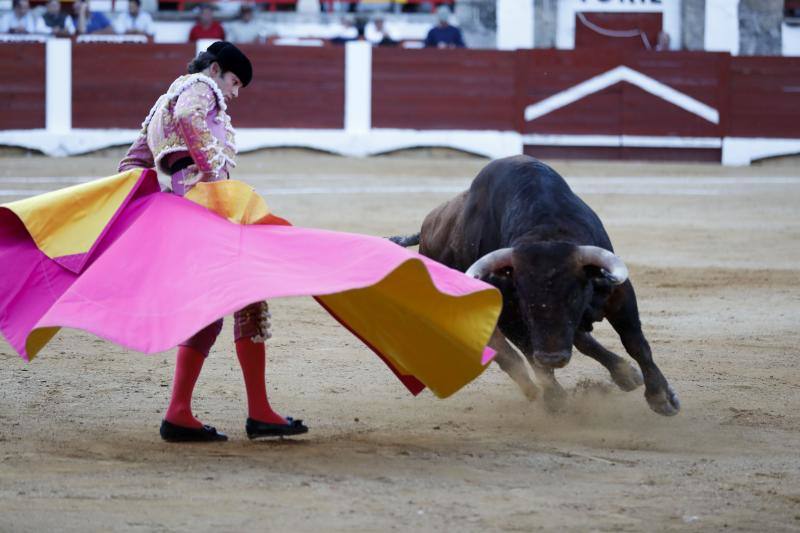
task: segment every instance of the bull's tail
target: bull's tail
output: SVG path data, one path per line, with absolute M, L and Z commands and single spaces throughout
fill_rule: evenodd
M 403 247 L 408 247 L 418 245 L 420 242 L 420 233 L 416 233 L 416 234 L 404 236 L 396 236 L 388 237 L 388 240 Z

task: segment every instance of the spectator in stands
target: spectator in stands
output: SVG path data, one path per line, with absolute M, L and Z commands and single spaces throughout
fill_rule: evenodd
M 200 39 L 209 39 L 225 41 L 225 32 L 222 26 L 218 21 L 214 20 L 214 7 L 210 4 L 204 4 L 200 6 L 198 19 L 196 23 L 191 29 L 189 36 L 189 41 L 194 42 Z
M 366 28 L 366 39 L 375 46 L 397 46 L 399 43 L 391 38 L 388 34 L 384 25 L 384 20 L 380 17 L 376 17 Z
M 342 45 L 350 41 L 360 40 L 359 39 L 362 33 L 358 26 L 358 21 L 354 21 L 347 16 L 341 18 L 341 34 L 328 40 L 331 44 Z
M 4 15 L 0 22 L 0 33 L 26 34 L 35 33 L 41 28 L 41 23 L 37 24 L 37 18 L 30 10 L 29 0 L 13 0 L 12 5 L 12 11 Z
M 48 0 L 46 7 L 46 11 L 41 20 L 42 25 L 39 33 L 51 34 L 57 37 L 68 37 L 75 33 L 75 29 L 72 18 L 66 14 L 61 12 L 61 4 L 60 0 Z
M 358 15 L 355 19 L 356 39 L 354 40 L 361 41 L 366 41 L 366 28 L 369 21 L 368 18 L 362 15 Z
M 249 4 L 242 4 L 240 9 L 239 20 L 233 22 L 227 26 L 226 34 L 227 32 L 229 42 L 238 44 L 243 43 L 253 43 L 259 40 L 262 29 L 254 17 L 254 6 Z
M 140 35 L 144 35 L 152 39 L 155 33 L 153 20 L 151 15 L 141 9 L 140 0 L 128 0 L 128 12 L 120 15 L 115 22 L 115 30 L 117 34 Z
M 75 0 L 73 6 L 73 11 L 74 25 L 78 34 L 112 34 L 114 31 L 111 22 L 106 15 L 100 12 L 91 11 L 88 0 Z
M 445 6 L 440 6 L 436 13 L 439 23 L 429 31 L 425 41 L 425 47 L 452 48 L 461 48 L 465 47 L 461 31 L 458 27 L 453 26 L 449 24 L 450 12 L 449 8 Z

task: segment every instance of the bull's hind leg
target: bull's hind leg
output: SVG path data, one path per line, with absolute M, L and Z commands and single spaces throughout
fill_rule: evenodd
M 613 292 L 606 308 L 606 316 L 614 329 L 619 335 L 626 350 L 639 365 L 642 372 L 645 386 L 645 397 L 651 409 L 660 414 L 670 416 L 677 414 L 680 409 L 680 403 L 678 397 L 653 360 L 650 347 L 642 332 L 634 290 L 629 281 Z
M 631 391 L 643 384 L 643 377 L 641 371 L 619 356 L 602 346 L 590 333 L 583 331 L 577 331 L 574 338 L 574 346 L 582 353 L 594 359 L 604 366 L 609 372 L 613 380 L 619 388 L 625 391 Z
M 539 389 L 531 379 L 526 368 L 524 360 L 516 352 L 499 330 L 495 330 L 489 342 L 489 346 L 497 352 L 494 360 L 517 384 L 528 400 L 533 401 L 539 396 Z

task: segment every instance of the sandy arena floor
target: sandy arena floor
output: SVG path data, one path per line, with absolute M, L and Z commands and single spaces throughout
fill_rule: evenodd
M 306 420 L 312 432 L 294 440 L 251 444 L 244 435 L 245 402 L 241 377 L 233 354 L 230 320 L 198 384 L 195 407 L 198 416 L 230 434 L 231 441 L 217 445 L 164 444 L 156 433 L 169 395 L 173 353 L 144 357 L 78 331 L 63 331 L 34 363 L 26 364 L 0 340 L 0 531 L 380 531 L 384 530 L 511 531 L 800 531 L 800 372 L 798 320 L 800 313 L 800 169 L 797 164 L 730 169 L 714 166 L 550 162 L 603 219 L 618 252 L 627 262 L 639 297 L 642 320 L 657 362 L 680 395 L 684 410 L 675 418 L 662 418 L 649 410 L 640 390 L 626 394 L 610 387 L 607 374 L 597 363 L 579 355 L 558 375 L 571 394 L 566 412 L 554 417 L 525 399 L 496 365 L 454 397 L 440 401 L 427 392 L 411 398 L 377 358 L 308 298 L 272 301 L 275 337 L 269 348 L 270 393 L 276 409 Z M 429 210 L 467 185 L 486 160 L 438 153 L 352 160 L 294 150 L 242 156 L 238 175 L 266 194 L 273 210 L 298 224 L 381 235 L 413 232 Z M 90 157 L 51 159 L 8 154 L 0 160 L 0 203 L 75 183 L 74 178 L 113 174 L 119 150 Z M 606 323 L 598 328 L 598 338 L 617 352 L 623 349 Z

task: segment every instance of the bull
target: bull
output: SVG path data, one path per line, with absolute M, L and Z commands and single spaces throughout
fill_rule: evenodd
M 548 407 L 558 408 L 567 394 L 555 378 L 554 370 L 563 367 L 570 361 L 573 346 L 605 367 L 618 387 L 626 392 L 645 384 L 645 397 L 651 409 L 662 415 L 676 415 L 681 407 L 678 397 L 652 358 L 651 349 L 642 331 L 634 289 L 624 263 L 614 252 L 609 238 L 598 215 L 572 191 L 564 179 L 549 166 L 530 156 L 515 156 L 490 162 L 474 179 L 469 189 L 434 209 L 424 220 L 418 234 L 390 239 L 403 246 L 418 245 L 421 254 L 495 286 L 502 293 L 503 309 L 489 344 L 497 353 L 495 361 L 517 384 L 528 399 L 542 397 Z M 638 364 L 638 368 L 604 347 L 591 335 L 593 324 L 607 319 L 618 335 L 626 351 Z M 523 360 L 512 345 L 526 358 L 540 384 L 536 385 L 530 377 Z

